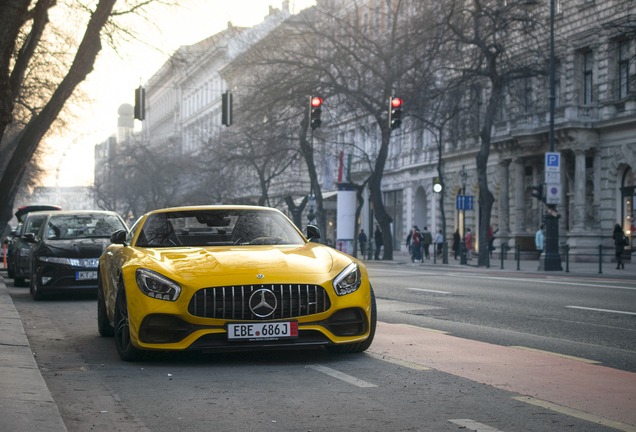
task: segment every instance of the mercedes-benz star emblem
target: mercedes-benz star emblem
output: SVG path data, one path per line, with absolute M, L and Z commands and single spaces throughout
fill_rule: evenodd
M 276 297 L 273 292 L 267 289 L 259 289 L 253 293 L 250 297 L 249 302 L 249 307 L 253 314 L 261 318 L 267 317 L 273 314 L 277 307 L 277 301 Z

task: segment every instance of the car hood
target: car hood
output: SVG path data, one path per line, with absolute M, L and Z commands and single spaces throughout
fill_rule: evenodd
M 251 275 L 262 274 L 266 276 L 275 275 L 279 276 L 305 274 L 328 274 L 333 268 L 333 249 L 310 243 L 302 246 L 243 246 L 219 248 L 215 247 L 200 247 L 172 249 L 144 249 L 148 258 L 154 265 L 150 268 L 165 274 L 172 274 L 181 278 L 221 275 Z
M 51 254 L 57 256 L 69 258 L 99 258 L 107 247 L 111 244 L 109 239 L 105 238 L 89 238 L 85 239 L 53 240 L 44 241 L 45 247 L 41 249 L 41 254 Z

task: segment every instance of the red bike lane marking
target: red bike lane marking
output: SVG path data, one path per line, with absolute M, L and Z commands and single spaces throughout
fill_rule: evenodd
M 523 350 L 470 340 L 407 326 L 378 322 L 375 338 L 369 351 L 427 367 L 501 389 L 539 399 L 632 425 L 636 425 L 636 374 L 543 353 Z

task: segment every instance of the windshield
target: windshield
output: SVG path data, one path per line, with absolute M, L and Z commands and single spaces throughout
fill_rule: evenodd
M 275 211 L 236 209 L 221 210 L 196 210 L 177 212 L 156 213 L 151 215 L 146 219 L 135 246 L 146 247 L 211 246 L 252 245 L 291 245 L 304 244 L 304 240 L 291 223 L 281 214 Z
M 79 215 L 69 215 L 51 216 L 46 231 L 46 238 L 52 240 L 76 239 L 81 238 L 109 238 L 114 231 L 126 229 L 122 221 L 116 215 L 106 214 L 83 214 Z

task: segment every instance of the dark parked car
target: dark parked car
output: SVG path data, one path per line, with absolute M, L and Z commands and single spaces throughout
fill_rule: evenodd
M 19 232 L 12 242 L 11 247 L 12 251 L 12 255 L 14 286 L 19 287 L 27 286 L 25 281 L 30 275 L 30 251 L 31 245 L 28 239 L 32 238 L 40 229 L 50 212 L 29 212 L 25 217 Z
M 11 279 L 16 277 L 15 270 L 18 265 L 19 257 L 20 257 L 19 248 L 28 249 L 28 245 L 25 245 L 24 242 L 20 242 L 20 238 L 22 234 L 23 223 L 29 213 L 39 211 L 58 211 L 62 209 L 61 207 L 53 205 L 31 205 L 29 206 L 24 206 L 19 208 L 15 215 L 18 221 L 18 225 L 16 229 L 11 232 L 3 241 L 7 246 L 7 265 L 8 275 Z M 28 276 L 21 273 L 21 276 L 18 276 L 18 281 L 14 281 L 14 286 L 25 286 L 24 278 Z
M 69 290 L 83 290 L 88 289 L 97 290 L 97 274 L 99 257 L 110 244 L 110 237 L 113 232 L 120 230 L 128 231 L 124 222 L 115 212 L 99 211 L 65 211 L 49 213 L 37 234 L 28 234 L 25 239 L 32 244 L 31 249 L 30 289 L 33 300 L 40 300 L 43 294 Z

